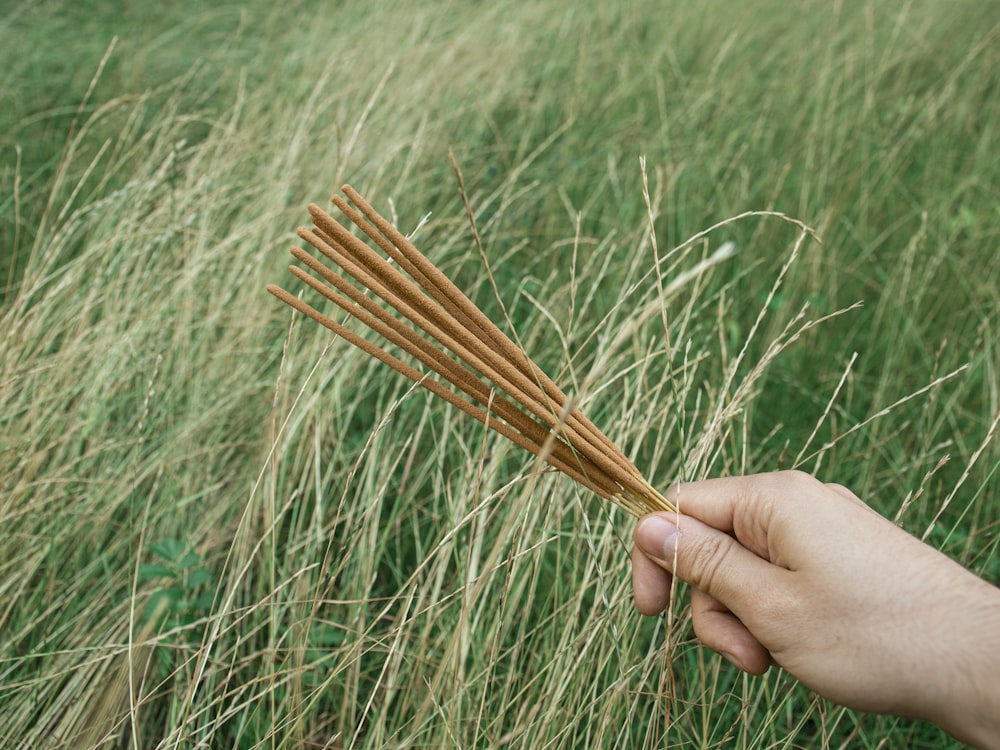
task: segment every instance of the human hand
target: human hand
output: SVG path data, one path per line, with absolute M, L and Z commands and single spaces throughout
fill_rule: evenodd
M 673 574 L 691 584 L 692 622 L 699 640 L 747 672 L 761 675 L 775 662 L 819 694 L 851 708 L 907 716 L 934 722 L 965 742 L 1000 748 L 1000 591 L 874 512 L 845 487 L 823 483 L 799 471 L 701 481 L 672 488 L 667 495 L 681 514 L 655 513 L 642 518 L 636 529 L 632 560 L 635 607 L 643 614 L 656 615 L 667 607 Z

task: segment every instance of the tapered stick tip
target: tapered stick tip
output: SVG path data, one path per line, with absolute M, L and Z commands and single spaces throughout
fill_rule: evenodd
M 321 207 L 314 203 L 310 203 L 307 208 L 311 216 L 323 215 L 325 212 Z

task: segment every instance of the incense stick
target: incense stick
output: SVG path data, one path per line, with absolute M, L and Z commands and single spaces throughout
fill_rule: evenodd
M 348 184 L 342 190 L 350 201 L 335 195 L 332 201 L 348 220 L 385 253 L 386 258 L 315 204 L 308 206 L 314 228 L 300 228 L 297 235 L 340 270 L 335 270 L 299 246 L 291 248 L 291 253 L 306 269 L 292 264 L 290 271 L 313 290 L 348 313 L 362 325 L 427 368 L 421 371 L 274 284 L 266 289 L 282 301 L 552 466 L 607 500 L 638 516 L 657 510 L 674 510 L 673 506 L 647 482 L 631 461 L 574 405 L 572 400 L 436 266 Z

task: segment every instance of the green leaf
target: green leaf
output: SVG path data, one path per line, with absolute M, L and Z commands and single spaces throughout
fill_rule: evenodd
M 137 576 L 140 582 L 164 578 L 176 579 L 177 574 L 174 568 L 159 564 L 141 564 L 138 569 Z
M 186 546 L 179 540 L 172 538 L 166 538 L 158 542 L 151 543 L 149 548 L 154 553 L 162 558 L 171 562 L 175 562 L 179 560 L 186 550 Z
M 197 565 L 200 561 L 200 556 L 193 551 L 189 551 L 179 559 L 178 564 L 181 570 L 185 570 Z
M 188 577 L 187 582 L 188 586 L 192 588 L 211 582 L 213 579 L 213 575 L 203 568 L 199 568 L 191 573 Z
M 206 612 L 210 611 L 214 602 L 214 592 L 206 592 L 197 597 L 192 606 L 192 611 L 197 612 Z

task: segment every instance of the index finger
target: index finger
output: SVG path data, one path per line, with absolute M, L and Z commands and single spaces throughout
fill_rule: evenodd
M 696 482 L 675 484 L 666 492 L 666 498 L 676 506 L 680 514 L 691 516 L 719 530 L 733 534 L 746 546 L 760 556 L 767 558 L 767 533 L 776 508 L 784 503 L 815 498 L 817 491 L 826 486 L 811 475 L 798 471 L 783 471 L 751 475 L 709 479 Z

